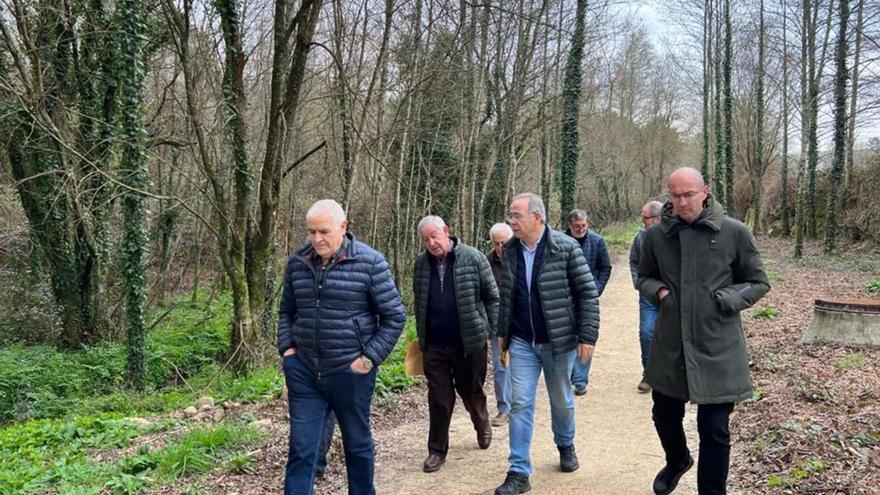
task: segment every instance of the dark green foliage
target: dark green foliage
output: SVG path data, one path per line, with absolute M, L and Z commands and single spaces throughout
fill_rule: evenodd
M 560 207 L 563 224 L 568 213 L 574 208 L 575 191 L 577 186 L 577 172 L 580 150 L 578 125 L 579 121 L 579 109 L 582 79 L 582 62 L 584 54 L 584 40 L 585 19 L 587 0 L 578 0 L 574 31 L 571 42 L 571 46 L 566 65 L 562 91 L 562 127 L 560 161 L 559 167 L 560 179 Z M 549 201 L 550 197 L 544 200 Z
M 160 399 L 155 402 L 146 398 L 137 399 L 116 393 L 123 384 L 126 371 L 126 350 L 118 344 L 105 344 L 77 353 L 63 352 L 47 346 L 27 347 L 11 347 L 0 351 L 0 422 L 33 418 L 58 417 L 85 406 L 94 411 L 130 411 L 140 406 L 145 410 L 162 410 L 163 406 Z M 180 378 L 189 379 L 223 356 L 228 347 L 229 301 L 226 297 L 222 302 L 208 308 L 179 311 L 168 316 L 160 327 L 152 332 L 147 340 L 146 359 L 146 385 L 153 390 L 157 390 Z
M 836 46 L 836 71 L 834 95 L 834 152 L 830 183 L 830 189 L 827 196 L 827 204 L 825 220 L 824 252 L 829 255 L 836 249 L 839 235 L 838 220 L 840 197 L 843 181 L 847 135 L 846 94 L 846 87 L 849 76 L 847 65 L 847 26 L 849 15 L 849 5 L 848 0 L 839 0 L 839 31 Z
M 380 397 L 387 397 L 395 393 L 405 390 L 417 382 L 414 379 L 406 375 L 404 363 L 406 343 L 417 339 L 414 320 L 410 318 L 406 322 L 404 333 L 398 341 L 394 349 L 387 359 L 380 367 L 377 377 L 375 394 Z

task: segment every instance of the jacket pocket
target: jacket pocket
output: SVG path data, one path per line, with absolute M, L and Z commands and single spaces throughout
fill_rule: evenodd
M 358 343 L 361 350 L 364 350 L 365 348 L 363 337 L 361 331 L 361 326 L 359 320 L 356 318 L 354 318 L 354 322 L 355 328 L 354 328 Z

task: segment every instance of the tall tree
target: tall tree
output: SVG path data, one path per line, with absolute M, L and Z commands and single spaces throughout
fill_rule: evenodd
M 721 100 L 723 81 L 721 66 L 721 38 L 721 12 L 717 9 L 712 9 L 715 16 L 714 26 L 715 37 L 714 44 L 713 59 L 714 100 L 713 98 L 715 144 L 713 181 L 715 196 L 719 202 L 725 202 L 725 174 L 724 155 L 726 147 L 724 143 L 723 118 Z
M 704 1 L 703 22 L 702 70 L 703 80 L 702 101 L 703 105 L 702 118 L 702 142 L 701 171 L 704 181 L 708 184 L 710 183 L 709 158 L 710 149 L 709 126 L 710 77 L 711 43 L 711 14 L 710 1 Z
M 53 299 L 58 308 L 62 326 L 61 345 L 75 349 L 96 342 L 105 327 L 105 305 L 101 295 L 107 258 L 112 243 L 107 221 L 112 208 L 115 189 L 110 180 L 117 161 L 113 151 L 112 126 L 117 120 L 117 89 L 114 83 L 115 51 L 112 45 L 115 31 L 107 5 L 99 0 L 74 10 L 68 1 L 50 0 L 26 5 L 14 1 L 16 8 L 4 9 L 0 25 L 0 52 L 12 62 L 0 72 L 0 112 L 3 116 L 0 140 L 26 218 L 40 268 L 48 272 Z
M 733 33 L 730 15 L 730 0 L 724 0 L 724 28 L 725 32 L 724 45 L 723 74 L 724 96 L 723 108 L 724 116 L 724 146 L 725 194 L 724 205 L 727 211 L 731 216 L 735 216 L 735 196 L 734 192 L 735 176 L 735 168 L 733 148 L 733 120 L 731 82 L 732 73 L 732 43 Z
M 560 207 L 563 223 L 565 217 L 574 207 L 574 199 L 577 182 L 577 171 L 580 153 L 579 134 L 579 109 L 582 79 L 582 64 L 585 40 L 584 35 L 587 0 L 578 0 L 575 22 L 575 29 L 572 37 L 570 50 L 566 64 L 565 74 L 562 91 L 563 112 L 560 161 L 561 182 Z
M 764 114 L 765 108 L 764 95 L 765 35 L 764 12 L 764 0 L 759 1 L 758 56 L 756 90 L 756 120 L 755 124 L 756 140 L 756 151 L 750 177 L 753 191 L 752 228 L 754 232 L 760 232 L 763 197 L 765 161 L 764 150 Z
M 123 229 L 121 245 L 121 259 L 123 267 L 123 284 L 125 295 L 125 318 L 128 380 L 137 390 L 145 387 L 145 345 L 146 329 L 144 314 L 146 300 L 145 281 L 146 259 L 149 241 L 146 232 L 147 211 L 143 194 L 149 183 L 143 119 L 144 99 L 143 95 L 145 67 L 143 41 L 146 37 L 145 7 L 142 0 L 120 0 L 117 9 L 116 21 L 119 31 L 119 53 L 118 84 L 120 92 L 120 119 L 119 134 L 122 144 L 122 156 L 120 164 L 120 182 L 126 186 L 122 199 Z
M 863 13 L 865 0 L 858 0 L 855 30 L 855 42 L 851 86 L 851 96 L 850 111 L 848 116 L 849 120 L 849 125 L 847 137 L 846 177 L 848 186 L 850 185 L 854 166 L 854 150 L 856 117 L 858 105 L 859 76 L 860 72 L 860 61 L 862 48 L 863 30 L 864 22 Z
M 847 40 L 847 32 L 849 17 L 849 0 L 838 0 L 839 14 L 839 24 L 838 39 L 836 45 L 836 69 L 834 93 L 834 151 L 825 220 L 824 252 L 829 255 L 835 250 L 838 240 L 838 211 L 845 167 L 847 138 L 846 137 L 847 126 L 846 107 L 846 86 L 848 77 L 847 56 L 848 49 Z
M 789 114 L 789 109 L 788 92 L 789 88 L 788 67 L 787 22 L 788 13 L 786 0 L 782 0 L 782 43 L 783 47 L 782 60 L 782 105 L 783 103 L 782 116 L 783 133 L 782 142 L 781 171 L 781 204 L 780 208 L 782 235 L 787 238 L 791 233 L 789 204 L 788 167 Z

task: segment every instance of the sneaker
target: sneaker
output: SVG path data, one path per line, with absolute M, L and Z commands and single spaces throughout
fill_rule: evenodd
M 573 443 L 572 445 L 566 446 L 557 446 L 560 456 L 560 467 L 562 472 L 572 472 L 579 469 L 579 464 Z
M 574 394 L 577 396 L 583 396 L 587 394 L 587 386 L 585 385 L 579 384 L 574 386 Z
M 509 422 L 509 414 L 499 412 L 491 421 L 491 426 L 496 427 L 503 426 Z
M 641 393 L 646 393 L 651 391 L 651 386 L 647 383 L 646 379 L 643 374 L 643 376 L 641 380 L 637 386 L 637 390 Z
M 657 475 L 653 483 L 653 490 L 656 495 L 667 495 L 673 492 L 682 476 L 694 465 L 693 458 L 688 454 L 686 462 L 682 465 L 678 467 L 665 466 Z
M 531 489 L 529 481 L 529 476 L 520 472 L 509 471 L 503 484 L 496 488 L 495 495 L 515 495 L 528 492 Z

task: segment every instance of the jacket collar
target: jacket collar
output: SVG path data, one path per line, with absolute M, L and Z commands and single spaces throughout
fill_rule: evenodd
M 347 231 L 343 239 L 343 243 L 339 250 L 334 256 L 334 262 L 338 263 L 353 259 L 358 255 L 358 249 L 356 243 L 356 237 L 350 232 Z M 307 241 L 305 245 L 295 253 L 304 259 L 307 263 L 312 264 L 317 255 L 311 242 Z
M 689 226 L 694 228 L 699 227 L 705 227 L 718 232 L 721 228 L 725 214 L 724 210 L 721 204 L 717 202 L 713 196 L 709 193 L 703 203 L 703 211 L 696 221 Z M 678 216 L 673 214 L 673 209 L 671 201 L 667 201 L 664 205 L 662 211 L 662 219 L 660 223 L 660 229 L 664 236 L 673 236 L 682 229 L 688 227 L 688 224 Z
M 545 226 L 544 234 L 538 245 L 544 243 L 547 250 L 554 253 L 559 251 L 559 247 L 554 238 L 554 232 L 552 228 L 546 225 Z M 519 249 L 523 244 L 517 237 L 511 237 L 511 239 L 503 246 L 502 251 L 507 252 L 514 249 Z

